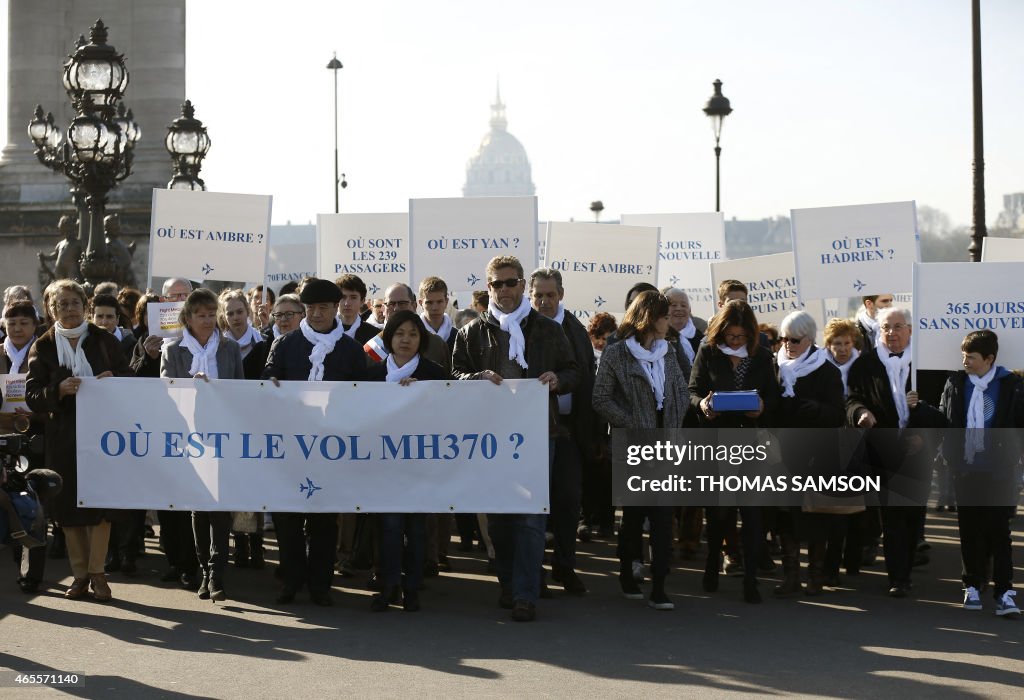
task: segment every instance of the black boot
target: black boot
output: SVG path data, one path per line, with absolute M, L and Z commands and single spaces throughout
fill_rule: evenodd
M 674 609 L 674 605 L 665 593 L 664 587 L 665 575 L 653 577 L 652 591 L 647 605 L 653 609 L 669 611 Z
M 808 581 L 805 590 L 805 594 L 809 596 L 814 596 L 821 595 L 824 582 L 825 539 L 814 538 L 808 543 Z
M 264 568 L 265 564 L 263 545 L 263 534 L 260 532 L 251 534 L 248 536 L 250 547 L 250 567 L 258 570 Z
M 234 557 L 235 566 L 239 568 L 248 568 L 250 564 L 250 546 L 249 538 L 252 536 L 245 533 L 234 533 L 235 548 Z
M 780 538 L 781 554 L 784 576 L 783 582 L 774 588 L 774 596 L 779 597 L 786 597 L 800 592 L 801 588 L 799 573 L 799 543 L 791 534 L 782 534 Z

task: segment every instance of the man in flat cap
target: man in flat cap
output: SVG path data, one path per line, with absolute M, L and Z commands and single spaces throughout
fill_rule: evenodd
M 278 385 L 279 380 L 312 381 L 355 381 L 361 378 L 366 365 L 362 349 L 356 341 L 345 335 L 344 328 L 336 319 L 342 290 L 330 280 L 312 279 L 303 284 L 300 299 L 306 310 L 306 317 L 300 322 L 299 332 L 286 334 L 274 340 L 262 376 Z M 276 602 L 283 604 L 292 602 L 303 585 L 308 586 L 311 600 L 318 605 L 327 606 L 332 604 L 330 593 L 337 536 L 337 516 L 333 513 L 275 513 L 273 517 L 281 554 L 281 562 L 285 584 Z M 310 536 L 307 556 L 306 531 Z

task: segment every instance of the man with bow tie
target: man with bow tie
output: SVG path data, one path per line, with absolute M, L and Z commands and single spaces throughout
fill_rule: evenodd
M 941 426 L 944 422 L 937 410 L 919 399 L 918 392 L 911 390 L 911 350 L 912 318 L 909 310 L 898 307 L 879 309 L 877 316 L 879 331 L 873 346 L 866 348 L 850 369 L 847 415 L 850 424 L 866 430 L 866 458 L 870 468 L 882 477 L 883 493 L 881 499 L 885 561 L 889 582 L 889 595 L 898 598 L 907 597 L 911 587 L 910 577 L 917 541 L 916 532 L 922 531 L 933 450 L 926 446 L 926 435 L 915 429 Z

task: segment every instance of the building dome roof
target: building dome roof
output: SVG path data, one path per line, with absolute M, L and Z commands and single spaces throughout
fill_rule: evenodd
M 518 139 L 507 131 L 507 121 L 499 90 L 492 108 L 491 129 L 483 138 L 477 152 L 468 162 L 466 180 L 463 192 L 465 197 L 482 196 L 519 196 L 535 194 L 531 168 L 525 149 Z

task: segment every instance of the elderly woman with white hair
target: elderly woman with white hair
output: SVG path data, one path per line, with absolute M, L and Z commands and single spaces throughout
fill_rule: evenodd
M 845 424 L 844 389 L 840 370 L 830 362 L 828 350 L 815 344 L 817 328 L 814 318 L 805 311 L 796 311 L 783 318 L 780 330 L 781 347 L 776 356 L 782 393 L 777 418 L 780 428 L 804 429 L 783 442 L 787 466 L 795 473 L 804 472 L 814 458 L 828 460 L 828 452 L 821 449 L 834 442 L 835 436 L 831 431 L 822 430 L 819 435 L 814 429 L 840 428 Z M 800 592 L 799 555 L 801 529 L 808 540 L 809 573 L 807 586 L 804 592 L 808 595 L 820 595 L 824 581 L 825 547 L 830 529 L 842 527 L 846 522 L 829 513 L 813 512 L 801 513 L 800 507 L 786 507 L 778 510 L 777 526 L 782 552 L 784 580 L 774 591 L 777 597 Z

